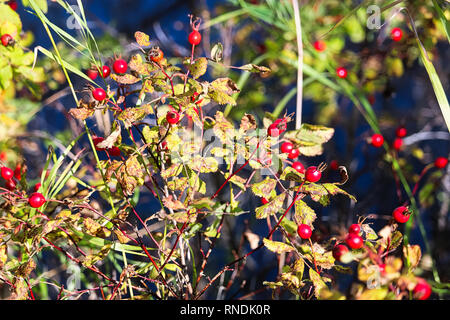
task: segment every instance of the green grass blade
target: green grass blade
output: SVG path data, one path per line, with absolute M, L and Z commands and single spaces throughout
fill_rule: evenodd
M 47 179 L 46 179 L 42 182 L 43 190 L 46 190 L 44 196 L 46 196 L 49 194 L 48 191 L 50 188 L 50 186 L 54 184 L 58 169 L 60 168 L 64 160 L 75 144 L 84 134 L 84 132 L 83 132 L 76 138 L 71 142 L 63 153 L 58 159 L 53 166 L 49 174 Z
M 51 199 L 55 197 L 65 185 L 70 178 L 75 174 L 82 162 L 81 160 L 76 161 L 78 162 L 71 161 L 71 162 L 65 169 L 59 178 L 54 185 L 54 186 L 50 192 L 50 197 Z
M 369 1 L 367 0 L 366 0 L 362 2 L 357 6 L 349 12 L 341 19 L 329 30 L 326 33 L 319 37 L 320 39 L 324 38 L 337 28 L 343 23 L 351 16 L 357 12 L 361 7 L 365 6 L 365 4 Z
M 201 25 L 200 29 L 206 29 L 218 24 L 228 21 L 233 18 L 243 15 L 248 13 L 248 12 L 247 8 L 242 8 L 240 9 L 225 13 L 214 18 L 208 21 L 207 21 Z
M 448 40 L 450 43 L 450 25 L 442 9 L 436 0 L 432 0 L 433 4 L 434 7 L 438 14 L 440 20 L 442 24 L 446 34 Z
M 96 84 L 94 81 L 89 78 L 86 74 L 70 64 L 66 61 L 64 59 L 60 62 L 57 56 L 43 47 L 37 46 L 39 47 L 35 47 L 35 51 L 37 50 L 39 51 L 49 58 L 61 65 L 61 62 L 62 62 L 67 69 L 68 70 L 77 75 L 90 82 L 94 84 Z

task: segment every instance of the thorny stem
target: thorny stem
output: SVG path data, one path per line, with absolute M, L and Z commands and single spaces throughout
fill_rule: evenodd
M 195 300 L 199 298 L 208 287 L 225 271 L 230 270 L 233 265 L 245 259 L 264 246 L 264 242 L 262 242 L 262 243 L 257 246 L 259 247 L 257 247 L 246 254 L 240 257 L 229 263 L 217 274 L 210 281 L 194 298 Z M 304 180 L 299 186 L 297 190 L 297 192 L 292 202 L 282 215 L 278 222 L 269 233 L 265 238 L 269 239 L 279 226 L 289 210 L 290 210 L 295 203 L 297 199 L 304 184 Z

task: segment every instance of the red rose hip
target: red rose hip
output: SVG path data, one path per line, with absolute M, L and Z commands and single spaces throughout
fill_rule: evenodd
M 166 115 L 166 120 L 167 120 L 169 124 L 175 124 L 179 122 L 180 116 L 178 112 L 174 111 L 169 111 Z
M 401 40 L 403 35 L 403 31 L 400 28 L 396 27 L 391 30 L 391 36 L 392 40 L 396 41 L 397 42 Z
M 299 149 L 295 149 L 297 148 L 293 149 L 288 155 L 288 158 L 291 159 L 296 159 L 300 154 L 300 153 Z
M 348 234 L 346 238 L 346 244 L 352 249 L 359 249 L 363 246 L 364 242 L 363 238 L 361 236 L 354 234 Z
M 98 72 L 95 68 L 90 68 L 92 69 L 88 69 L 86 73 L 88 77 L 92 80 L 95 80 L 97 77 L 99 73 Z
M 291 153 L 291 152 L 294 148 L 293 144 L 290 142 L 285 142 L 281 145 L 280 150 L 283 153 L 289 153 L 287 154 Z
M 14 41 L 13 37 L 9 34 L 3 34 L 1 37 L 1 41 L 3 46 L 5 46 L 5 47 L 13 44 L 14 42 Z
M 7 3 L 10 7 L 12 10 L 16 11 L 18 7 L 17 1 L 15 0 L 11 0 L 8 2 Z
M 399 206 L 401 207 L 397 207 L 393 212 L 393 217 L 397 223 L 405 223 L 409 220 L 410 214 L 408 207 L 404 206 Z
M 403 139 L 399 138 L 396 138 L 393 143 L 393 145 L 392 145 L 394 149 L 398 151 L 402 148 L 403 144 Z
M 44 197 L 41 193 L 35 192 L 29 197 L 28 202 L 32 208 L 38 208 L 42 206 L 46 201 Z
M 109 147 L 108 151 L 111 156 L 116 156 L 116 157 L 120 156 L 121 152 L 119 148 L 115 146 L 114 146 L 110 148 Z
M 102 137 L 98 137 L 96 136 L 92 138 L 94 146 L 95 146 L 96 151 L 104 151 L 105 149 L 106 148 L 101 148 L 97 146 L 97 145 L 103 141 L 104 141 L 104 138 Z
M 405 127 L 401 126 L 396 129 L 396 135 L 398 138 L 402 138 L 406 136 L 407 135 L 407 131 Z
M 359 234 L 361 230 L 361 226 L 358 224 L 353 224 L 349 227 L 348 231 L 350 234 L 354 234 L 358 235 Z
M 371 138 L 371 142 L 372 146 L 373 146 L 378 148 L 382 146 L 384 142 L 384 137 L 380 134 L 373 134 Z
M 320 180 L 321 178 L 321 171 L 316 168 L 318 167 L 312 166 L 310 167 L 308 167 L 305 172 L 305 177 L 306 181 L 314 183 Z
M 349 252 L 349 251 L 348 247 L 342 244 L 335 246 L 332 252 L 333 257 L 338 261 L 341 261 L 341 257 L 345 254 Z
M 299 236 L 303 239 L 308 239 L 311 237 L 312 233 L 311 227 L 305 224 L 300 224 L 298 227 L 297 232 Z
M 326 48 L 326 44 L 325 42 L 321 40 L 318 40 L 314 42 L 314 47 L 316 51 L 321 52 L 325 50 Z
M 92 95 L 94 99 L 100 102 L 106 99 L 106 93 L 104 89 L 100 88 L 94 88 L 96 89 L 92 90 Z
M 420 279 L 418 283 L 416 285 L 413 290 L 413 294 L 416 299 L 421 300 L 427 300 L 430 296 L 432 292 L 432 288 L 431 287 L 425 280 L 421 279 Z
M 336 73 L 338 77 L 343 79 L 346 78 L 348 73 L 346 69 L 342 67 L 340 67 L 336 69 Z
M 332 160 L 330 163 L 330 169 L 333 170 L 338 170 L 339 168 L 339 164 L 337 160 Z
M 435 160 L 434 164 L 436 168 L 442 169 L 446 167 L 448 163 L 448 159 L 444 157 L 439 157 Z
M 40 188 L 42 184 L 40 183 L 36 183 L 34 187 L 34 191 L 37 192 Z
M 102 67 L 102 76 L 103 78 L 107 78 L 110 75 L 111 71 L 110 67 L 105 65 L 105 66 Z
M 292 163 L 292 168 L 293 168 L 298 172 L 303 174 L 305 173 L 305 169 L 302 163 L 297 161 L 296 161 Z
M 7 167 L 1 167 L 0 172 L 1 173 L 1 177 L 6 180 L 10 180 L 14 175 L 14 174 L 13 170 Z
M 285 119 L 277 119 L 270 125 L 269 126 L 267 131 L 267 135 L 273 137 L 277 137 L 285 131 L 286 131 L 287 128 Z
M 6 180 L 5 185 L 5 186 L 8 190 L 12 191 L 16 188 L 16 184 L 14 180 L 12 179 L 8 179 L 10 180 Z
M 188 39 L 189 43 L 192 45 L 196 45 L 200 44 L 202 38 L 200 32 L 196 31 L 198 30 L 194 30 L 189 34 Z
M 127 63 L 125 60 L 121 59 L 116 59 L 113 65 L 113 68 L 114 72 L 118 74 L 122 74 L 126 72 L 128 67 Z

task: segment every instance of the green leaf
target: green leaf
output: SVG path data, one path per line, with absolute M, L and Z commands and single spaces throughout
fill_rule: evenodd
M 295 250 L 293 247 L 283 242 L 273 241 L 270 240 L 266 238 L 264 238 L 263 241 L 266 248 L 271 251 L 276 253 L 280 254 L 284 252 L 290 252 Z
M 0 68 L 0 85 L 3 90 L 9 87 L 11 81 L 13 77 L 13 73 L 11 65 L 8 64 L 1 67 Z
M 68 70 L 72 72 L 86 80 L 92 83 L 94 83 L 92 79 L 89 78 L 86 74 L 70 64 L 66 61 L 65 60 L 61 60 L 61 64 Z M 49 58 L 59 64 L 59 60 L 56 55 L 42 47 L 39 46 L 35 48 L 35 52 L 37 51 L 36 50 L 41 52 Z
M 144 63 L 143 60 L 142 56 L 140 54 L 136 54 L 134 55 L 133 55 L 128 63 L 130 70 L 135 72 L 141 75 L 149 75 L 149 71 L 150 65 Z M 146 80 L 146 81 L 150 81 L 150 85 L 151 85 L 151 81 L 150 80 Z M 148 82 L 146 85 L 149 86 Z
M 233 143 L 235 135 L 236 135 L 234 125 L 225 118 L 222 112 L 218 111 L 217 111 L 215 115 L 215 122 L 213 126 L 213 131 L 215 136 L 217 136 L 224 145 L 227 146 Z
M 312 282 L 313 282 L 314 288 L 314 293 L 317 299 L 318 297 L 319 299 L 321 290 L 325 289 L 329 289 L 318 273 L 311 268 L 309 270 L 309 277 Z
M 220 43 L 216 43 L 218 44 L 215 44 L 211 50 L 211 51 L 210 55 L 212 60 L 216 62 L 220 62 L 222 60 L 223 56 L 223 45 Z
M 98 253 L 94 254 L 87 255 L 83 260 L 83 265 L 89 267 L 93 265 L 104 258 L 109 254 L 112 244 L 106 244 L 106 245 L 102 247 Z
M 136 31 L 134 35 L 137 43 L 138 43 L 139 46 L 144 47 L 149 46 L 150 44 L 149 36 L 143 32 L 139 31 Z
M 310 226 L 312 230 L 314 229 L 313 222 L 314 222 L 316 218 L 316 214 L 314 210 L 308 206 L 305 202 L 299 199 L 295 203 L 295 220 L 300 224 L 306 224 Z
M 279 178 L 282 180 L 289 181 L 302 182 L 304 179 L 304 174 L 300 173 L 292 167 L 290 166 L 286 166 L 283 171 Z
M 263 66 L 259 66 L 254 64 L 246 64 L 246 65 L 239 67 L 239 69 L 253 73 L 262 73 L 267 74 L 271 72 L 271 69 Z
M 362 224 L 361 227 L 365 234 L 365 238 L 368 240 L 374 240 L 378 239 L 378 235 L 377 234 L 369 225 L 370 224 Z
M 311 183 L 307 184 L 305 184 L 302 188 L 303 192 L 310 195 L 311 199 L 316 202 L 321 201 L 322 205 L 325 201 L 325 204 L 328 204 L 328 193 L 326 189 L 319 184 Z
M 16 34 L 10 34 L 13 36 L 19 35 L 22 30 L 22 23 L 19 14 L 13 10 L 5 3 L 0 3 L 0 27 L 1 32 L 5 32 L 6 31 L 2 29 L 6 23 L 14 25 L 16 28 Z
M 145 141 L 145 143 L 149 144 L 160 141 L 159 140 L 159 130 L 158 126 L 154 126 L 150 128 L 149 126 L 146 126 L 142 129 L 142 133 L 144 137 Z
M 324 34 L 321 36 L 320 37 L 320 38 L 324 38 L 327 36 L 334 30 L 342 24 L 348 19 L 354 15 L 361 7 L 365 7 L 365 3 L 369 1 L 367 0 L 363 1 L 360 4 L 350 11 L 342 18 L 330 29 Z
M 386 296 L 388 292 L 388 289 L 383 287 L 382 288 L 368 289 L 362 292 L 362 294 L 357 297 L 357 300 L 383 300 Z
M 305 156 L 314 156 L 322 154 L 323 151 L 322 144 L 328 142 L 334 134 L 334 129 L 318 125 L 312 125 L 304 123 L 300 129 L 287 132 L 284 137 L 294 142 L 298 147 L 301 154 Z
M 236 85 L 231 79 L 227 78 L 220 78 L 213 81 L 210 85 L 208 89 L 208 96 L 217 103 L 221 105 L 228 104 L 233 106 L 236 105 L 236 101 L 231 95 L 240 91 L 236 86 Z
M 282 193 L 266 204 L 255 209 L 256 217 L 258 219 L 263 219 L 275 214 L 283 207 L 283 203 L 286 195 L 285 193 Z
M 280 225 L 286 230 L 288 234 L 293 235 L 295 235 L 297 231 L 297 227 L 298 227 L 296 223 L 295 222 L 290 220 L 285 217 L 281 222 Z
M 263 197 L 267 199 L 277 194 L 274 191 L 274 190 L 277 184 L 277 180 L 266 177 L 265 179 L 260 182 L 256 183 L 253 184 L 251 188 L 254 194 L 259 197 Z
M 120 84 L 129 85 L 134 84 L 140 81 L 141 81 L 141 79 L 133 76 L 134 75 L 129 74 L 119 75 L 112 73 L 111 76 L 111 78 L 115 81 Z
M 187 66 L 193 78 L 196 79 L 200 77 L 206 73 L 208 64 L 208 60 L 206 58 L 202 57 L 201 58 L 195 59 L 191 65 L 190 60 L 189 58 L 185 63 Z
M 192 170 L 201 172 L 202 173 L 216 172 L 218 169 L 218 161 L 213 157 L 207 157 L 205 158 L 199 155 L 190 158 L 187 164 Z
M 326 189 L 329 194 L 334 195 L 341 194 L 345 195 L 351 199 L 351 200 L 356 202 L 357 201 L 355 197 L 352 195 L 343 190 L 335 184 L 333 183 L 323 183 L 322 186 L 323 187 Z
M 123 121 L 125 126 L 125 128 L 127 128 L 131 127 L 134 122 L 139 121 L 143 119 L 148 115 L 154 113 L 152 106 L 149 104 L 145 104 L 145 105 L 138 107 L 131 108 L 127 108 L 121 112 L 117 118 L 119 120 Z
M 403 254 L 407 260 L 408 262 L 408 271 L 412 271 L 414 269 L 418 266 L 422 256 L 421 249 L 419 245 L 411 245 L 407 244 L 409 245 L 403 247 Z
M 161 171 L 161 177 L 164 179 L 169 179 L 167 178 L 178 176 L 183 170 L 183 166 L 179 164 L 172 164 L 171 166 Z

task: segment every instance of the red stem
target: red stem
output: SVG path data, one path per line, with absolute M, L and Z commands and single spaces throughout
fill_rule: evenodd
M 214 195 L 210 198 L 211 200 L 215 198 L 224 186 L 228 183 L 230 179 L 244 168 L 250 161 L 256 152 L 259 148 L 260 144 L 262 141 L 258 141 L 258 143 L 255 149 L 252 153 L 247 161 L 237 170 L 231 174 L 219 188 Z
M 61 252 L 65 255 L 70 259 L 75 262 L 85 267 L 99 275 L 105 279 L 111 282 L 115 282 L 115 281 L 104 274 L 96 268 L 87 266 L 84 266 L 79 259 L 76 258 L 71 256 L 70 254 L 63 249 L 57 246 L 45 237 L 42 238 L 47 241 L 51 246 Z
M 194 297 L 195 300 L 199 298 L 208 287 L 225 271 L 230 270 L 231 266 L 237 263 L 246 258 L 264 246 L 264 245 L 263 241 L 260 245 L 246 254 L 236 259 L 230 263 L 229 263 L 203 288 L 201 292 Z M 292 202 L 289 206 L 285 211 L 280 219 L 273 229 L 272 229 L 266 237 L 268 240 L 276 230 L 286 215 L 292 207 L 296 201 L 304 184 L 304 180 L 298 188 L 295 196 Z

